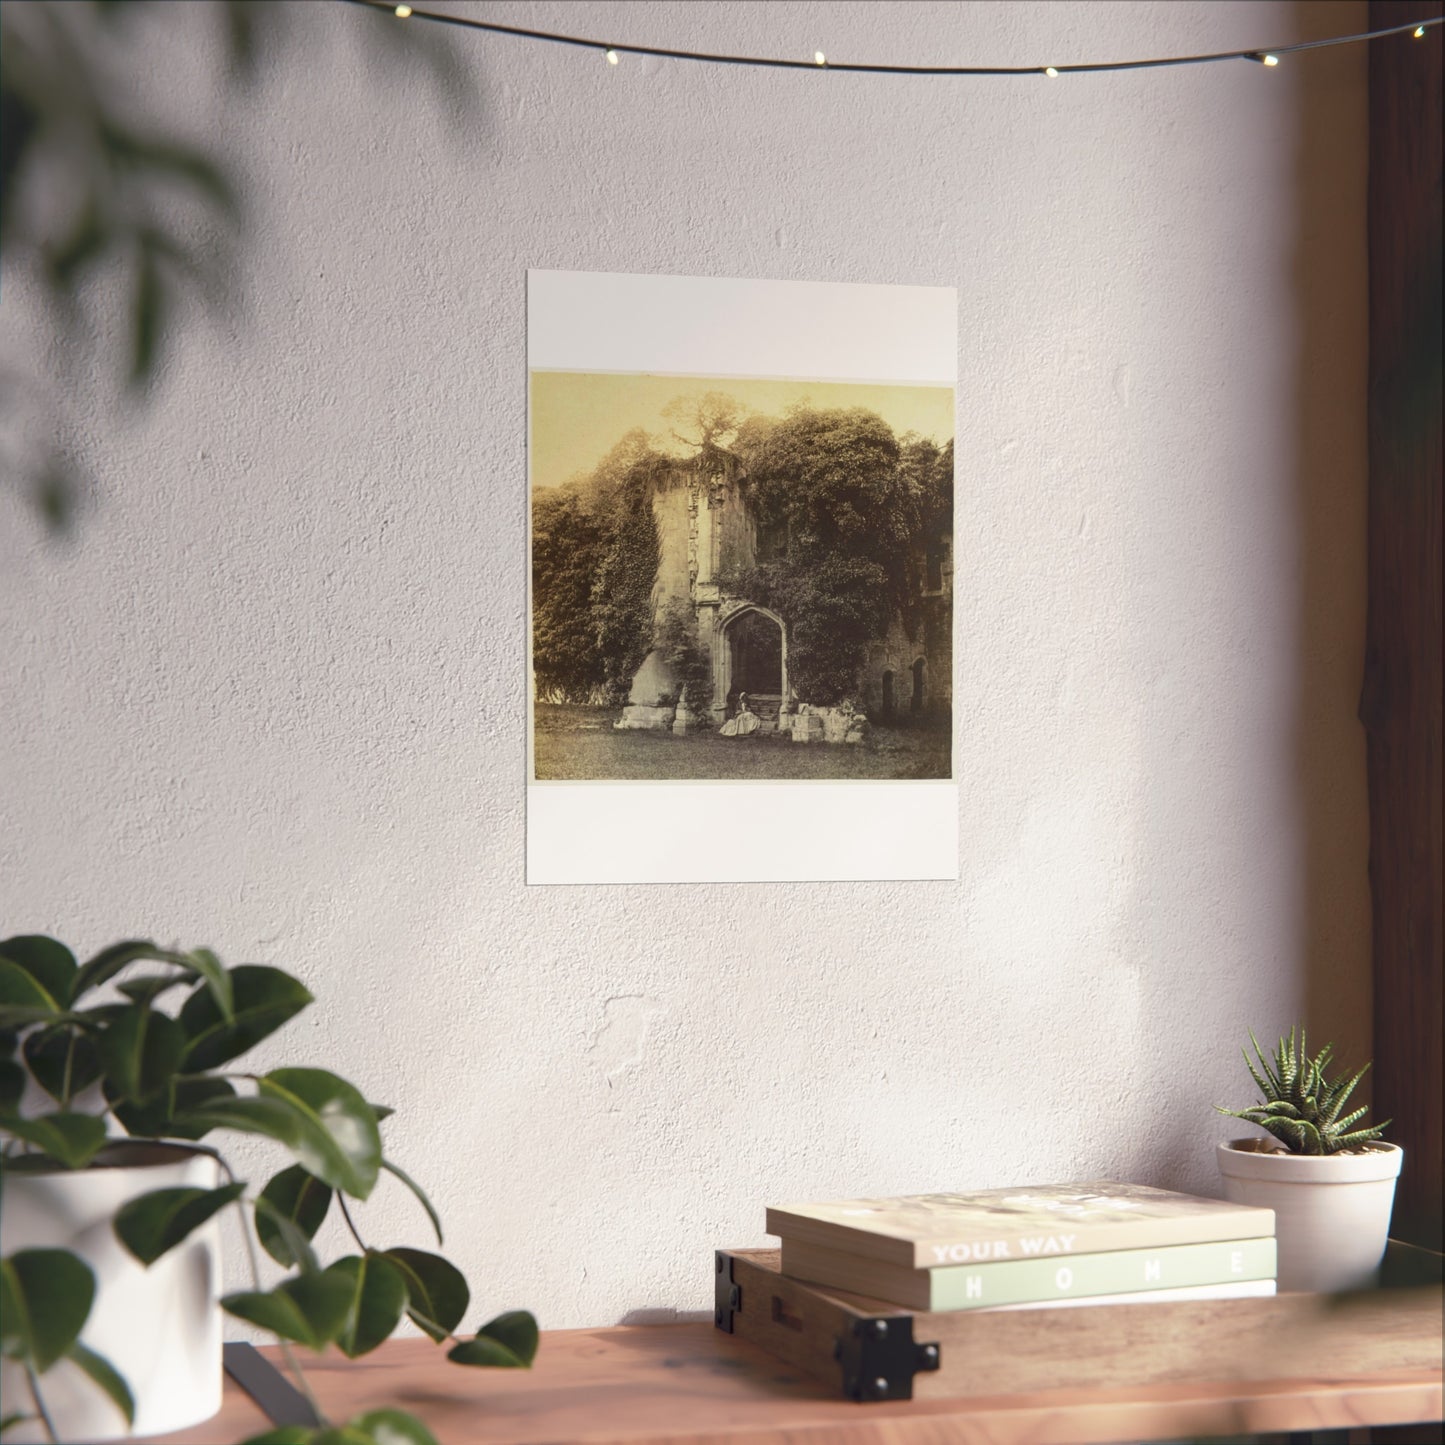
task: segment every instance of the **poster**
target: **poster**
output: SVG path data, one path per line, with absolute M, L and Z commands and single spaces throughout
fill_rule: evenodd
M 528 882 L 624 883 L 956 878 L 957 790 L 953 726 L 953 442 L 956 366 L 956 296 L 953 289 L 536 271 L 528 275 Z

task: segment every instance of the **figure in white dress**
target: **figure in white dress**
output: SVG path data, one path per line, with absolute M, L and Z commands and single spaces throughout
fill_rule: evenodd
M 726 737 L 745 736 L 757 731 L 760 726 L 761 719 L 748 708 L 746 693 L 739 693 L 738 710 L 733 717 L 724 722 L 720 730 L 720 735 Z

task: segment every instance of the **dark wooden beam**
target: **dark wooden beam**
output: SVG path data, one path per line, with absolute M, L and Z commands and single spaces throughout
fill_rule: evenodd
M 1372 905 L 1375 1118 L 1394 1118 L 1387 1132 L 1407 1153 L 1392 1224 L 1395 1236 L 1439 1250 L 1442 1246 L 1442 939 L 1442 465 L 1442 32 L 1437 28 L 1418 40 L 1405 36 L 1372 42 L 1369 48 L 1369 450 L 1367 647 L 1360 711 L 1367 737 Z M 1414 22 L 1442 14 L 1440 0 L 1371 0 L 1371 29 Z

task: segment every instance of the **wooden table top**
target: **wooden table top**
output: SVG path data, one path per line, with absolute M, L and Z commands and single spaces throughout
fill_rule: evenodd
M 1380 1371 L 1368 1377 L 1159 1386 L 853 1405 L 830 1395 L 824 1386 L 744 1341 L 702 1323 L 547 1331 L 531 1371 L 485 1370 L 454 1366 L 426 1339 L 393 1340 L 359 1361 L 298 1351 L 319 1405 L 337 1422 L 384 1405 L 406 1409 L 425 1421 L 442 1445 L 522 1445 L 526 1442 L 576 1442 L 582 1445 L 813 1445 L 1086 1445 L 1090 1442 L 1259 1434 L 1439 1420 L 1442 1416 L 1441 1370 Z M 254 1403 L 228 1378 L 222 1412 L 202 1426 L 156 1439 L 170 1445 L 223 1445 L 262 1431 L 269 1424 Z M 281 1365 L 275 1349 L 260 1352 Z

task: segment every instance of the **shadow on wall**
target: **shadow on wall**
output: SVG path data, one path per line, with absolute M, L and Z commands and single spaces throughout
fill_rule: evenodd
M 1230 1098 L 1250 1090 L 1240 1051 L 1252 1028 L 1267 1052 L 1298 1016 L 1306 1020 L 1313 1049 L 1333 1039 L 1340 1063 L 1359 1067 L 1371 1054 L 1370 910 L 1365 737 L 1356 715 L 1363 666 L 1366 612 L 1366 418 L 1368 311 L 1366 232 L 1367 118 L 1364 47 L 1342 47 L 1301 56 L 1288 79 L 1295 89 L 1293 195 L 1280 199 L 1294 217 L 1287 295 L 1261 298 L 1293 332 L 1295 347 L 1277 354 L 1293 389 L 1292 405 L 1277 416 L 1279 473 L 1293 472 L 1272 557 L 1263 565 L 1239 548 L 1246 531 L 1237 515 L 1221 524 L 1217 565 L 1227 569 L 1235 556 L 1258 587 L 1264 565 L 1293 569 L 1271 593 L 1280 600 L 1274 618 L 1260 618 L 1262 648 L 1269 627 L 1293 629 L 1293 678 L 1280 680 L 1281 706 L 1257 692 L 1241 700 L 1263 734 L 1251 741 L 1246 726 L 1219 733 L 1221 748 L 1250 741 L 1250 778 L 1243 756 L 1220 756 L 1212 773 L 1240 790 L 1230 798 L 1241 825 L 1270 814 L 1267 827 L 1238 837 L 1234 881 L 1245 881 L 1252 865 L 1276 895 L 1253 896 L 1254 927 L 1243 929 L 1244 947 L 1273 932 L 1282 942 L 1274 956 L 1235 957 L 1210 980 L 1193 979 L 1196 1001 L 1215 997 L 1202 1023 L 1196 1061 L 1232 1080 Z M 1227 1137 L 1227 1125 L 1207 1108 L 1230 1099 L 1189 1096 L 1190 1128 L 1162 1132 L 1118 1165 L 1165 1187 L 1219 1191 L 1206 1139 Z M 1284 33 L 1303 40 L 1367 29 L 1366 4 L 1320 7 L 1301 1 Z M 1181 763 L 1163 739 L 1146 732 L 1145 788 L 1167 797 Z M 1167 1038 L 1188 998 L 1155 989 L 1147 1013 L 1154 1036 Z M 1249 889 L 1215 903 L 1223 956 L 1230 948 L 1226 930 L 1237 901 L 1249 907 Z M 1248 616 L 1232 625 L 1231 646 L 1249 649 L 1251 624 Z M 1147 859 L 1168 858 L 1167 838 L 1155 835 L 1142 851 Z M 1281 1017 L 1255 1017 L 1261 995 L 1277 1000 Z M 1289 841 L 1290 858 L 1262 855 L 1280 837 Z M 1259 497 L 1258 516 L 1269 526 L 1269 497 Z M 1267 790 L 1258 800 L 1249 798 L 1250 783 Z M 1272 751 L 1280 776 L 1270 777 Z M 1279 924 L 1267 927 L 1271 907 Z

